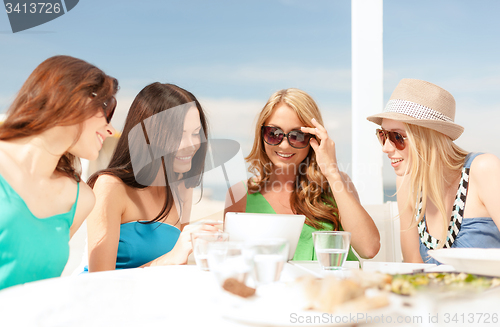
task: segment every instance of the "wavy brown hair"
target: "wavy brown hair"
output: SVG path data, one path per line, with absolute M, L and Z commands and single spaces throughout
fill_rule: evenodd
M 444 201 L 445 193 L 444 195 L 445 184 L 451 182 L 445 180 L 445 176 L 449 176 L 450 172 L 454 172 L 458 175 L 461 171 L 464 165 L 468 152 L 458 146 L 447 136 L 434 130 L 416 125 L 405 123 L 405 127 L 409 141 L 409 159 L 408 174 L 404 178 L 410 178 L 410 182 L 411 188 L 407 198 L 408 204 L 413 206 L 413 213 L 412 217 L 417 217 L 419 213 L 418 204 L 422 198 L 422 206 L 420 215 L 418 220 L 413 219 L 411 224 L 408 228 L 415 227 L 423 218 L 427 205 L 428 198 L 436 206 L 441 215 L 442 221 L 443 231 L 439 238 L 439 248 L 443 247 L 445 243 L 448 230 L 449 218 L 446 214 L 446 209 Z
M 277 107 L 283 104 L 294 110 L 304 127 L 314 127 L 310 122 L 314 118 L 323 126 L 322 116 L 316 103 L 306 92 L 293 88 L 276 91 L 269 99 L 258 117 L 255 132 L 253 147 L 250 153 L 245 159 L 250 164 L 249 171 L 259 178 L 250 178 L 247 183 L 249 192 L 260 192 L 270 178 L 273 172 L 273 164 L 265 152 L 264 144 L 261 134 L 261 129 Z M 302 214 L 306 216 L 306 224 L 318 229 L 323 228 L 321 222 L 332 222 L 335 230 L 340 229 L 340 219 L 337 206 L 327 180 L 321 172 L 317 163 L 314 150 L 310 146 L 307 157 L 300 164 L 296 174 L 295 189 L 291 196 L 290 201 L 292 211 L 296 214 Z
M 66 126 L 79 124 L 79 131 L 74 142 L 78 140 L 83 128 L 83 122 L 96 114 L 102 107 L 102 103 L 108 101 L 118 91 L 118 81 L 114 78 L 107 75 L 97 67 L 82 60 L 68 56 L 54 56 L 41 63 L 30 75 L 21 88 L 9 109 L 5 121 L 0 126 L 0 140 L 7 141 L 40 134 L 56 126 Z M 80 174 L 75 167 L 78 159 L 73 155 L 67 152 L 60 158 L 55 170 L 80 182 Z M 92 96 L 93 92 L 97 96 Z

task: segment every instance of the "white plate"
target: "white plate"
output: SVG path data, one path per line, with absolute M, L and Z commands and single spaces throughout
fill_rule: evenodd
M 377 319 L 383 316 L 386 317 L 391 314 L 399 302 L 399 298 L 395 297 L 389 296 L 390 304 L 386 307 L 365 312 L 353 313 L 337 313 L 333 314 L 304 310 L 305 302 L 298 289 L 284 283 L 276 283 L 259 287 L 256 296 L 248 299 L 243 299 L 225 292 L 221 300 L 220 312 L 223 317 L 230 320 L 252 325 L 263 326 L 349 326 L 366 323 L 366 319 Z
M 458 272 L 463 272 L 482 275 L 500 277 L 500 249 L 470 248 L 453 248 L 451 249 L 428 250 L 428 254 L 439 262 L 453 266 Z

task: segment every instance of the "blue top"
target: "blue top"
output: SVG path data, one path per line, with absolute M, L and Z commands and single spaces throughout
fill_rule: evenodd
M 491 217 L 463 218 L 460 223 L 456 219 L 453 223 L 454 217 L 450 223 L 450 227 L 447 239 L 447 243 L 451 243 L 450 248 L 500 248 L 500 231 Z M 480 153 L 469 154 L 466 158 L 463 171 L 466 172 L 462 177 L 456 200 L 462 203 L 462 208 L 458 212 L 463 214 L 465 207 L 468 183 L 468 174 L 472 162 Z M 433 248 L 426 240 L 422 241 L 422 233 L 419 239 L 420 249 L 420 253 L 423 261 L 427 263 L 442 264 L 427 254 L 428 249 Z M 425 215 L 423 221 L 424 234 L 428 232 L 425 223 Z M 458 225 L 458 232 L 457 230 L 456 225 Z M 456 233 L 451 230 L 455 229 Z
M 0 289 L 15 285 L 38 280 L 60 276 L 67 262 L 69 255 L 70 228 L 73 222 L 79 195 L 79 184 L 77 184 L 77 192 L 75 201 L 71 208 L 68 212 L 44 218 L 38 218 L 32 213 L 25 202 L 0 174 Z
M 116 264 L 116 269 L 134 268 L 139 267 L 171 251 L 175 245 L 181 232 L 178 228 L 168 224 L 160 222 L 156 222 L 147 224 L 138 222 L 130 222 L 120 225 L 120 234 Z M 85 266 L 84 272 L 88 272 L 88 266 Z

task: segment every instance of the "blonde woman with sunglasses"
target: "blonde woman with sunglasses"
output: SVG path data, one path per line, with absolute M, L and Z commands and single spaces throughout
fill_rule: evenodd
M 401 223 L 401 242 L 404 261 L 411 262 L 439 263 L 427 253 L 429 249 L 450 248 L 500 248 L 500 205 L 498 199 L 500 192 L 500 160 L 492 154 L 468 153 L 453 143 L 462 133 L 464 128 L 454 123 L 455 111 L 455 100 L 451 94 L 438 86 L 425 81 L 403 78 L 395 89 L 383 113 L 367 118 L 382 127 L 375 132 L 382 145 L 382 151 L 388 155 L 397 177 L 397 198 Z
M 343 230 L 351 232 L 351 245 L 362 258 L 372 258 L 377 254 L 380 247 L 380 237 L 374 222 L 361 205 L 355 188 L 348 175 L 338 169 L 335 151 L 335 144 L 326 131 L 320 112 L 314 100 L 306 93 L 300 90 L 291 88 L 273 93 L 259 115 L 256 127 L 253 148 L 246 160 L 250 164 L 249 171 L 255 175 L 246 182 L 233 186 L 232 191 L 238 194 L 247 194 L 241 200 L 233 204 L 228 195 L 225 212 L 242 212 L 288 214 L 304 214 L 306 219 L 293 260 L 316 260 L 311 233 L 320 230 Z M 347 260 L 359 260 L 350 249 Z

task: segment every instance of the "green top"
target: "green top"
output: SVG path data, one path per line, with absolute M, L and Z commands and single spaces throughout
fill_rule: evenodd
M 323 228 L 321 229 L 317 229 L 304 223 L 293 259 L 294 260 L 317 260 L 312 237 L 312 232 L 323 230 L 333 230 L 333 223 L 329 222 L 322 222 Z M 247 194 L 246 212 L 255 213 L 269 213 L 276 214 L 276 212 L 260 192 Z M 346 261 L 360 261 L 353 252 L 351 246 Z M 339 225 L 339 230 L 342 231 L 343 229 L 341 225 Z
M 69 212 L 41 219 L 32 214 L 25 202 L 11 186 L 6 181 L 0 174 L 0 290 L 15 285 L 38 280 L 60 276 L 65 266 L 69 256 L 70 227 L 72 225 L 79 193 L 79 183 L 77 187 L 77 196 L 74 204 Z

